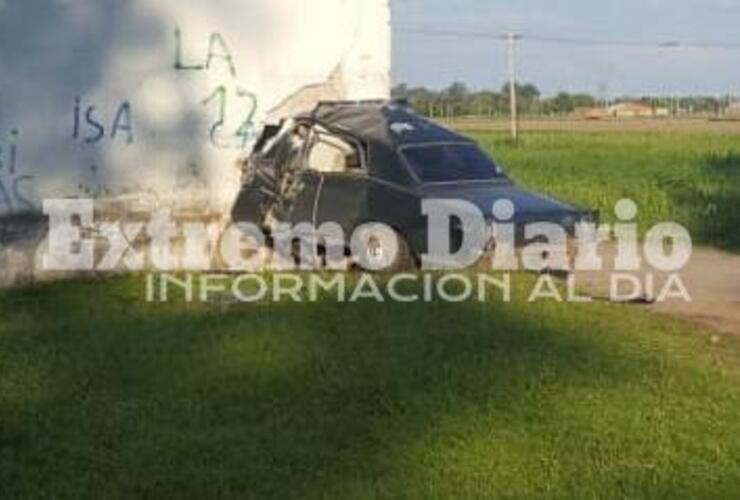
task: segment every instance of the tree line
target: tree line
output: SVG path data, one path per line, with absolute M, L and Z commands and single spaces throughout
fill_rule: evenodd
M 588 93 L 575 93 L 561 92 L 546 98 L 534 83 L 522 83 L 516 85 L 518 113 L 523 116 L 566 116 L 597 107 L 603 107 L 621 102 L 639 102 L 655 108 L 664 108 L 671 114 L 723 114 L 732 100 L 728 97 L 719 98 L 714 96 L 669 97 L 661 96 L 624 97 L 609 101 L 598 98 Z M 392 93 L 394 98 L 407 100 L 418 112 L 431 117 L 487 116 L 508 116 L 510 112 L 510 90 L 508 82 L 498 90 L 474 90 L 464 83 L 456 82 L 443 89 L 430 89 L 424 86 L 414 87 L 402 83 L 394 87 Z

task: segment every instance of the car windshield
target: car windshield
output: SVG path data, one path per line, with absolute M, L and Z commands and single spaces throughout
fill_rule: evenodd
M 492 160 L 473 144 L 461 143 L 459 144 L 442 144 L 413 146 L 402 149 L 402 154 L 418 178 L 424 183 L 437 183 L 493 180 L 506 177 L 504 173 Z

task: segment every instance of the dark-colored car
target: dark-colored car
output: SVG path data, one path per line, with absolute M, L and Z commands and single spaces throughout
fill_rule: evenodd
M 278 126 L 267 127 L 257 143 L 245 169 L 244 184 L 233 209 L 232 217 L 235 222 L 248 222 L 267 227 L 277 221 L 291 224 L 310 223 L 316 228 L 327 222 L 339 223 L 347 236 L 364 223 L 379 222 L 391 227 L 398 233 L 401 251 L 398 259 L 418 261 L 418 257 L 426 252 L 428 230 L 426 217 L 422 215 L 421 204 L 424 199 L 450 199 L 467 201 L 477 206 L 485 216 L 491 218 L 492 205 L 499 199 L 509 199 L 516 206 L 515 222 L 520 225 L 536 222 L 555 222 L 571 231 L 577 222 L 592 216 L 589 212 L 521 189 L 472 140 L 416 114 L 405 102 L 331 102 L 319 104 L 311 113 L 287 120 Z

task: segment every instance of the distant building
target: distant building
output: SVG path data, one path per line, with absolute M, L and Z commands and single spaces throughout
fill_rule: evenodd
M 579 113 L 587 120 L 599 120 L 608 118 L 609 116 L 607 109 L 603 107 L 594 107 L 594 108 L 583 110 Z
M 666 108 L 657 108 L 641 102 L 623 102 L 606 107 L 598 107 L 587 110 L 582 114 L 584 118 L 590 120 L 597 120 L 611 118 L 647 118 L 666 117 L 670 115 L 670 111 Z
M 736 102 L 731 102 L 726 111 L 726 114 L 731 116 L 736 117 L 740 116 L 740 101 L 734 101 Z
M 611 106 L 607 108 L 607 114 L 612 117 L 617 118 L 651 118 L 655 116 L 655 112 L 652 106 L 643 103 L 635 102 L 623 102 Z

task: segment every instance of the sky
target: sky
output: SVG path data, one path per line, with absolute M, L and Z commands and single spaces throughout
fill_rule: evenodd
M 394 32 L 394 82 L 440 88 L 460 80 L 475 88 L 499 88 L 508 81 L 506 43 L 495 39 L 422 36 L 406 32 L 416 29 L 467 31 L 490 33 L 517 32 L 525 36 L 517 52 L 517 70 L 520 80 L 534 83 L 546 94 L 583 91 L 604 97 L 635 95 L 740 94 L 740 0 L 528 0 L 392 0 Z M 527 36 L 562 37 L 594 40 L 647 42 L 655 47 L 578 46 L 540 43 L 525 40 Z M 687 43 L 732 43 L 739 47 L 731 49 L 710 49 L 687 46 L 659 47 L 661 43 L 673 41 Z

